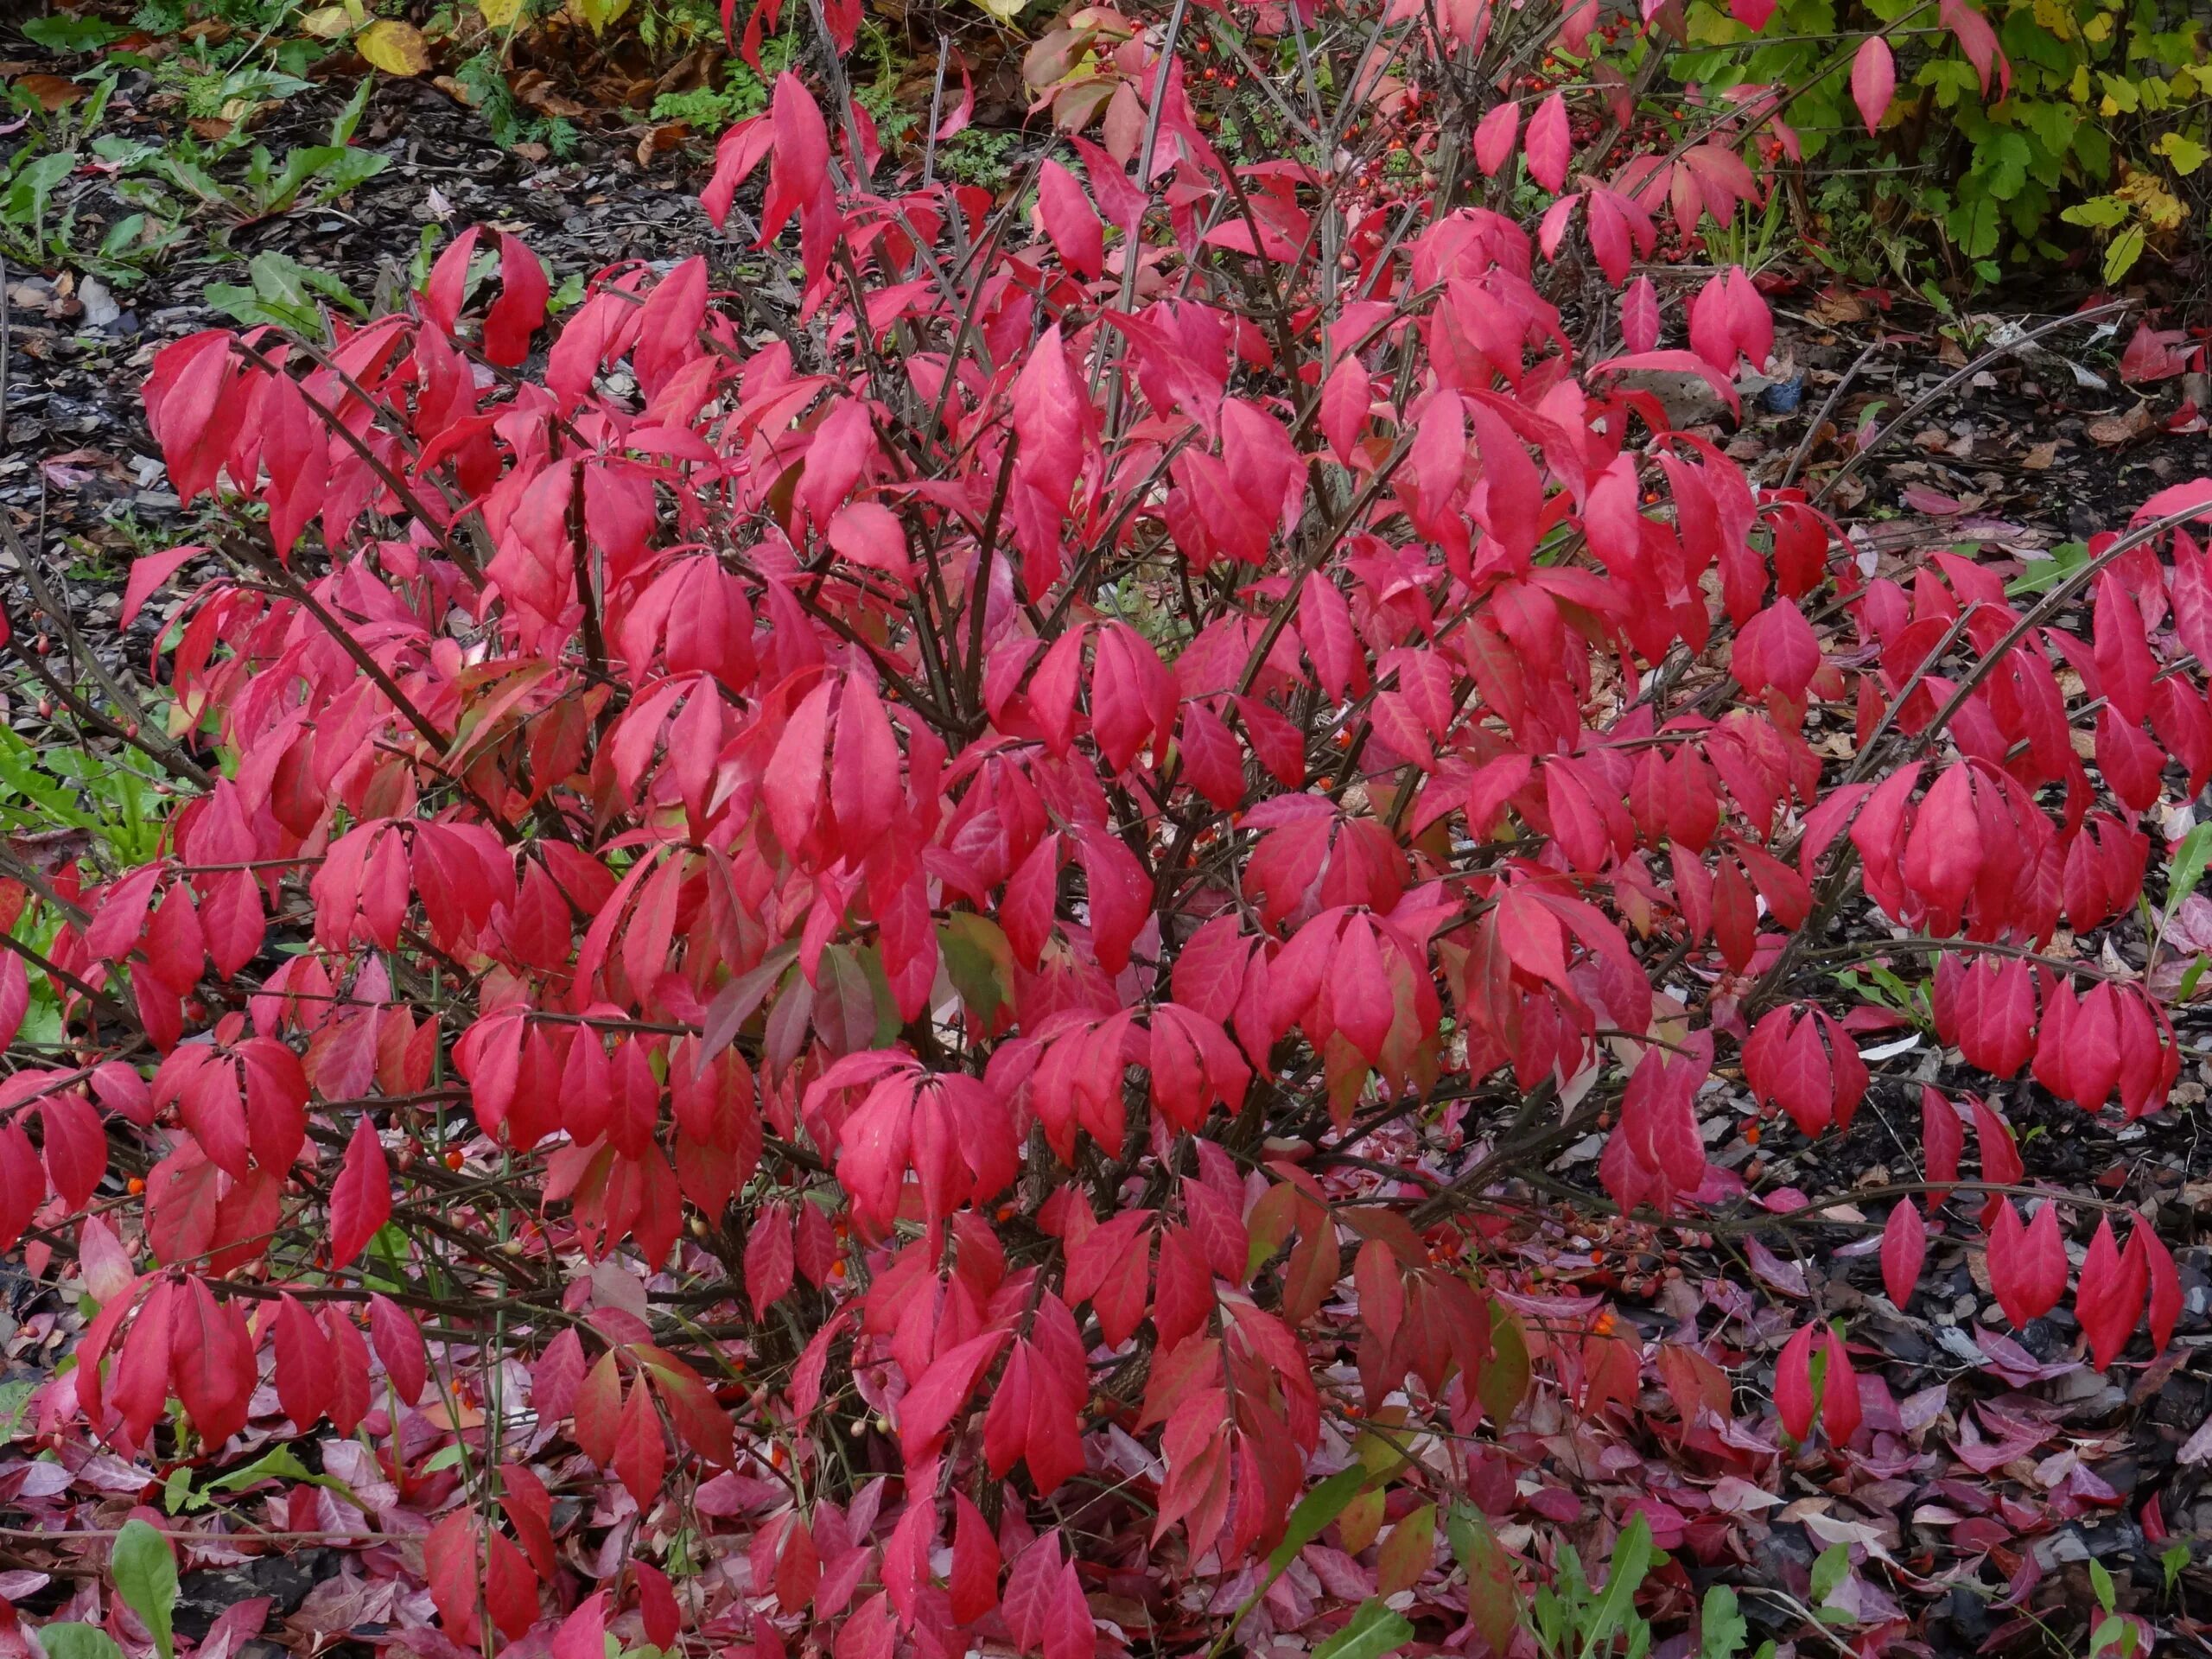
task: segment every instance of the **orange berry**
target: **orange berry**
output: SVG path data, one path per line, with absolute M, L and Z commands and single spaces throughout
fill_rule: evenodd
M 133 1196 L 141 1194 L 145 1191 L 146 1184 L 143 1179 L 132 1176 L 126 1183 L 127 1192 Z
M 444 1154 L 443 1160 L 448 1170 L 458 1172 L 462 1168 L 465 1161 L 463 1154 L 459 1148 L 448 1149 Z

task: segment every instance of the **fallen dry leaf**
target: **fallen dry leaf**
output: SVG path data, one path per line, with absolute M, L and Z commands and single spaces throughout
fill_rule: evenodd
M 517 99 L 545 116 L 574 119 L 588 113 L 583 105 L 556 92 L 549 77 L 541 72 L 531 70 L 517 76 L 512 83 L 512 91 Z
M 13 87 L 33 96 L 45 111 L 51 112 L 67 106 L 84 97 L 86 90 L 77 83 L 60 76 L 46 73 L 33 73 L 22 76 L 13 82 Z
M 2124 414 L 2101 417 L 2087 424 L 2086 434 L 2091 441 L 2101 446 L 2114 447 L 2129 442 L 2152 424 L 2147 405 L 2139 404 Z
M 2053 440 L 2031 445 L 2021 462 L 2024 468 L 2033 471 L 2048 471 L 2055 465 L 2060 442 Z
M 1870 305 L 1860 296 L 1830 289 L 1819 295 L 1808 308 L 1808 315 L 1817 322 L 1832 325 L 1862 321 L 1870 313 Z

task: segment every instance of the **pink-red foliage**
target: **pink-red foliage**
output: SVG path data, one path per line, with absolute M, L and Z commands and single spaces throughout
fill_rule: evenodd
M 597 1657 L 607 1622 L 766 1656 L 810 1639 L 855 1655 L 957 1653 L 982 1638 L 1064 1656 L 1339 1622 L 1352 1602 L 1465 1569 L 1469 1623 L 1503 1646 L 1516 1568 L 1491 1534 L 1436 1561 L 1440 1513 L 1507 1515 L 1562 1416 L 1639 1410 L 1649 1365 L 1713 1467 L 1757 1484 L 1867 1443 L 1848 1334 L 1815 1313 L 1644 1345 L 1595 1296 L 1541 1284 L 1517 1249 L 1551 1201 L 1522 1177 L 1598 1129 L 1603 1193 L 1624 1213 L 1690 1219 L 1744 1192 L 1706 1150 L 1732 1074 L 1807 1137 L 1844 1132 L 1870 1088 L 1854 1015 L 1817 1001 L 1832 966 L 1878 950 L 1929 983 L 1936 1032 L 1993 1080 L 2020 1073 L 2085 1111 L 2158 1109 L 2180 1054 L 2150 982 L 2051 948 L 2135 906 L 2159 812 L 2212 776 L 2212 582 L 2183 522 L 2212 504 L 2212 483 L 2170 490 L 2047 594 L 1951 551 L 1879 570 L 1798 489 L 1763 486 L 1704 435 L 1669 430 L 1651 374 L 1732 382 L 1772 350 L 1769 307 L 1740 269 L 1662 292 L 1633 270 L 1667 213 L 1689 228 L 1759 191 L 1732 145 L 1762 114 L 1611 169 L 1560 92 L 1474 111 L 1465 135 L 1485 177 L 1512 162 L 1557 200 L 1533 232 L 1490 205 L 1217 152 L 1154 27 L 1100 28 L 1102 146 L 1081 137 L 1037 168 L 1034 223 L 964 186 L 869 190 L 871 128 L 785 73 L 766 114 L 728 134 L 707 203 L 719 221 L 765 171 L 756 235 L 797 237 L 791 312 L 714 292 L 705 262 L 605 270 L 555 325 L 539 261 L 512 234 L 463 235 L 410 307 L 308 346 L 213 331 L 162 351 L 146 397 L 180 493 L 252 503 L 175 611 L 155 668 L 207 772 L 141 868 L 65 875 L 35 902 L 60 926 L 40 974 L 67 1016 L 68 1056 L 12 1074 L 0 1136 L 0 1242 L 78 1273 L 98 1315 L 25 1419 L 48 1444 L 210 1469 L 289 1438 L 367 1448 L 321 1468 L 385 1496 L 270 1478 L 251 1508 L 279 1532 L 384 1531 L 453 1644 Z M 1879 1244 L 1890 1296 L 1910 1298 L 1935 1228 L 1988 1231 L 1990 1288 L 2016 1323 L 2064 1299 L 2075 1211 L 2037 1199 L 2004 1119 L 1975 1098 L 1972 1122 L 1928 1091 L 1925 1206 L 1897 1198 Z M 2096 1365 L 2175 1321 L 2175 1268 L 2149 1226 L 2098 1220 L 2073 1296 Z M 1737 1422 L 1725 1370 L 1774 1351 L 1771 1421 Z M 1585 251 L 1620 297 L 1618 326 L 1561 309 Z M 133 573 L 132 611 L 188 565 L 194 547 Z M 1861 103 L 1886 99 L 1886 50 L 1859 60 Z M 10 955 L 0 1010 L 12 1033 L 29 991 Z M 1486 7 L 1434 49 L 1484 48 Z M 1550 1524 L 1580 1502 L 1539 1481 Z

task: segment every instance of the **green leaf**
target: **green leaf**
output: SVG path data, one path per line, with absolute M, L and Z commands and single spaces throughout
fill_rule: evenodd
M 2086 543 L 2070 542 L 2056 545 L 2050 550 L 2050 557 L 2031 563 L 2026 574 L 2006 585 L 2008 598 L 2044 592 L 2057 586 L 2086 563 L 2088 556 Z
M 940 948 L 946 971 L 957 994 L 986 1030 L 993 1027 L 998 1011 L 1007 999 L 1012 976 L 1011 949 L 997 923 L 969 912 L 954 911 L 938 928 Z
M 2196 891 L 2212 857 L 2212 823 L 2196 824 L 2187 832 L 2173 856 L 2169 873 L 2166 901 L 2169 915 Z
M 197 1507 L 192 1488 L 192 1471 L 189 1465 L 180 1465 L 172 1470 L 163 1486 L 162 1503 L 165 1512 L 173 1516 L 189 1506 Z
M 1290 1516 L 1282 1541 L 1268 1558 L 1271 1573 L 1281 1573 L 1302 1548 L 1315 1540 L 1371 1479 L 1370 1472 L 1363 1465 L 1356 1465 L 1326 1478 L 1301 1499 Z
M 1992 197 L 1985 196 L 1961 202 L 1948 213 L 1945 223 L 1953 240 L 1968 257 L 1980 258 L 1996 251 L 2001 221 L 1999 202 Z
M 364 77 L 357 89 L 334 124 L 329 142 L 334 146 L 350 145 L 375 86 L 373 77 Z
M 1313 1659 L 1379 1659 L 1408 1642 L 1414 1633 L 1412 1624 L 1377 1599 L 1363 1601 L 1346 1626 L 1313 1650 Z
M 53 190 L 72 175 L 79 157 L 74 149 L 42 155 L 25 166 L 14 180 L 0 213 L 10 223 L 25 226 L 35 226 L 42 222 Z
M 1976 150 L 1976 171 L 1980 173 L 1987 194 L 1997 200 L 2008 200 L 2018 194 L 2026 181 L 2028 166 L 2033 159 L 2033 150 L 2025 135 L 2013 130 L 1999 130 Z
M 335 1481 L 311 1474 L 288 1446 L 278 1446 L 248 1465 L 228 1471 L 208 1483 L 207 1491 L 238 1491 L 265 1479 L 277 1478 L 340 1487 Z
M 2168 160 L 2177 174 L 2185 177 L 2194 174 L 2212 155 L 2205 146 L 2179 132 L 2169 132 L 2162 135 L 2154 148 Z
M 2109 1573 L 2101 1562 L 2093 1558 L 2088 1563 L 2090 1580 L 2100 1606 L 2107 1612 L 2113 1611 L 2115 1605 L 2114 1586 Z
M 1585 1628 L 1581 1659 L 1592 1659 L 1632 1618 L 1635 1595 L 1645 1577 L 1655 1553 L 1648 1519 L 1639 1512 L 1616 1541 L 1605 1586 Z
M 1469 1619 L 1495 1652 L 1504 1653 L 1510 1647 L 1513 1633 L 1522 1624 L 1522 1607 L 1509 1556 L 1482 1515 L 1469 1505 L 1455 1503 L 1446 1519 L 1446 1534 L 1455 1557 L 1467 1573 L 1467 1608 Z
M 0 1383 L 0 1444 L 12 1439 L 17 1421 L 34 1389 L 34 1385 L 26 1379 Z
M 2146 237 L 2141 225 L 2131 225 L 2113 239 L 2107 250 L 2103 267 L 2104 279 L 2107 284 L 2115 283 L 2135 265 L 2145 248 Z
M 2192 1560 L 2189 1545 L 2177 1543 L 2163 1552 L 2158 1559 L 2164 1577 L 2163 1592 L 2171 1594 L 2177 1582 L 2181 1571 Z M 2197 968 L 2202 968 L 2204 958 L 2200 957 Z
M 21 33 L 36 43 L 55 52 L 81 52 L 97 49 L 130 33 L 124 27 L 97 18 L 73 16 L 62 12 L 29 20 L 20 23 Z
M 1510 1421 L 1527 1393 L 1529 1381 L 1529 1359 L 1525 1340 L 1517 1319 L 1500 1302 L 1491 1300 L 1491 1355 L 1481 1366 L 1476 1380 L 1476 1395 L 1492 1422 L 1502 1427 Z
M 143 1520 L 127 1521 L 114 1544 L 110 1567 L 117 1592 L 151 1635 L 162 1659 L 175 1659 L 172 1617 L 178 1593 L 177 1567 L 170 1542 L 165 1534 Z
M 93 1625 L 78 1622 L 54 1622 L 41 1627 L 37 1633 L 40 1643 L 49 1659 L 124 1659 L 123 1649 L 106 1632 Z
M 1701 1609 L 1700 1659 L 1731 1659 L 1740 1651 L 1748 1636 L 1747 1625 L 1741 1615 L 1738 1597 L 1727 1585 L 1715 1585 L 1708 1590 Z
M 1823 1551 L 1815 1562 L 1810 1575 L 1810 1602 L 1816 1610 L 1822 1605 L 1850 1574 L 1849 1548 L 1847 1544 L 1838 1543 Z

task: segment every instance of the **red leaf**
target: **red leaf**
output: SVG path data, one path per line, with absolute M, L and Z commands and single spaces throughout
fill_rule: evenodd
M 763 1206 L 747 1233 L 744 1253 L 744 1271 L 747 1294 L 758 1317 L 765 1318 L 769 1306 L 791 1290 L 794 1281 L 795 1256 L 791 1223 L 788 1209 L 779 1203 Z
M 1494 177 L 1511 156 L 1519 129 L 1519 105 L 1516 100 L 1508 98 L 1493 105 L 1477 125 L 1472 143 L 1478 165 L 1485 177 Z
M 2146 1221 L 2138 1220 L 2133 1227 L 2127 1249 L 2129 1255 L 2139 1255 L 2145 1264 L 2149 1287 L 2149 1326 L 2154 1355 L 2164 1353 L 2183 1308 L 2183 1297 L 2175 1262 L 2169 1250 Z
M 1372 378 L 1354 353 L 1345 353 L 1323 385 L 1319 417 L 1321 430 L 1340 463 L 1349 466 L 1357 442 L 1370 423 L 1373 399 Z
M 997 1606 L 1001 1555 L 998 1544 L 983 1516 L 965 1494 L 956 1491 L 954 1499 L 957 1519 L 949 1586 L 954 1622 L 963 1625 L 973 1624 Z
M 422 1333 L 413 1317 L 383 1294 L 372 1294 L 370 1300 L 371 1339 L 395 1394 L 404 1404 L 418 1404 L 427 1387 L 427 1357 Z
M 1571 157 L 1572 142 L 1563 95 L 1554 92 L 1546 99 L 1529 121 L 1524 141 L 1524 152 L 1530 177 L 1548 192 L 1556 194 L 1563 188 Z
M 551 290 L 543 267 L 537 256 L 517 236 L 499 232 L 502 291 L 486 315 L 482 342 L 485 355 L 494 363 L 509 366 L 520 365 L 528 356 L 531 337 L 543 321 Z
M 1648 276 L 1637 276 L 1624 291 L 1620 302 L 1621 328 L 1624 345 L 1630 353 L 1649 353 L 1656 347 L 1661 330 L 1660 311 L 1655 288 Z
M 639 1589 L 640 1610 L 648 1642 L 665 1652 L 673 1650 L 681 1628 L 679 1609 L 669 1579 L 660 1569 L 645 1562 L 632 1560 L 632 1567 Z
M 43 1128 L 45 1165 L 54 1192 L 70 1210 L 83 1210 L 106 1172 L 109 1146 L 98 1111 L 83 1094 L 73 1090 L 50 1096 L 41 1103 L 40 1113 Z M 7 964 L 13 964 L 20 976 L 21 959 L 10 951 L 0 964 L 0 1001 L 3 1001 Z
M 1840 1448 L 1847 1446 L 1860 1426 L 1862 1417 L 1858 1383 L 1840 1337 L 1832 1323 L 1824 1331 L 1822 1338 L 1825 1357 L 1821 1393 L 1821 1422 L 1831 1445 Z
M 304 1433 L 325 1411 L 336 1387 L 336 1357 L 326 1335 L 303 1306 L 288 1293 L 283 1299 L 274 1328 L 276 1382 L 280 1403 L 297 1430 Z
M 2000 72 L 2002 91 L 2008 93 L 2012 79 L 2009 62 L 1999 48 L 1994 30 L 1986 17 L 1967 0 L 1940 0 L 1939 15 L 1942 24 L 1954 33 L 1967 59 L 1978 73 L 1980 92 L 1987 95 L 1993 65 Z
M 2023 1229 L 2012 1201 L 2001 1198 L 1995 1226 L 1991 1230 L 1986 1262 L 1991 1287 L 2008 1320 L 2018 1329 L 2055 1307 L 2065 1291 L 2068 1264 L 2053 1204 L 2044 1200 L 2033 1222 Z
M 187 562 L 207 552 L 205 546 L 189 543 L 133 560 L 117 624 L 121 630 L 128 630 L 148 600 Z M 152 879 L 158 876 L 158 869 L 150 868 L 144 872 L 150 887 Z
M 204 1281 L 193 1278 L 183 1285 L 172 1334 L 172 1372 L 175 1393 L 210 1452 L 219 1447 L 245 1427 L 256 1376 L 252 1344 L 242 1314 L 234 1305 L 218 1303 Z
M 538 1611 L 537 1580 L 523 1552 L 501 1532 L 487 1531 L 486 1536 L 485 1605 L 496 1628 L 511 1641 L 522 1635 L 535 1621 Z
M 937 1358 L 910 1389 L 899 1404 L 899 1415 L 902 1453 L 912 1465 L 927 1452 L 966 1402 L 981 1372 L 1004 1344 L 1007 1332 L 995 1330 L 962 1342 Z
M 659 1492 L 666 1466 L 666 1446 L 661 1422 L 644 1377 L 634 1378 L 616 1426 L 611 1463 L 618 1477 L 642 1510 L 648 1509 Z
M 2087 1252 L 2076 1288 L 2075 1312 L 2088 1341 L 2093 1363 L 2099 1370 L 2107 1370 L 2141 1320 L 2149 1286 L 2150 1267 L 2142 1252 L 2132 1250 L 2124 1258 L 2111 1229 L 2109 1216 L 2102 1216 Z
M 423 1541 L 423 1552 L 428 1586 L 448 1637 L 465 1649 L 478 1645 L 479 1556 L 476 1526 L 472 1511 L 465 1508 L 452 1510 L 435 1525 Z
M 1879 35 L 1867 36 L 1855 54 L 1851 78 L 1853 99 L 1869 132 L 1875 132 L 1889 106 L 1895 91 L 1896 73 L 1893 54 L 1886 41 Z
M 1885 1286 L 1893 1304 L 1900 1310 L 1906 1308 L 1917 1281 L 1926 1255 L 1925 1223 L 1910 1198 L 1903 1198 L 1892 1208 L 1884 1230 L 1880 1257 Z
M 1797 1330 L 1785 1344 L 1777 1362 L 1774 1399 L 1782 1426 L 1791 1440 L 1802 1442 L 1810 1438 L 1816 1408 L 1811 1378 L 1811 1357 L 1817 1327 L 1808 1325 Z
M 370 1406 L 369 1354 L 355 1325 L 336 1308 L 326 1309 L 320 1322 L 329 1339 L 335 1361 L 334 1391 L 326 1409 L 339 1434 L 351 1438 Z
M 1103 226 L 1082 187 L 1071 172 L 1058 162 L 1047 159 L 1041 168 L 1037 217 L 1065 263 L 1083 277 L 1095 281 L 1100 276 L 1103 265 Z
M 343 1267 L 354 1260 L 391 1216 L 391 1204 L 389 1166 L 373 1122 L 364 1114 L 357 1122 L 330 1198 L 330 1245 L 333 1267 Z

